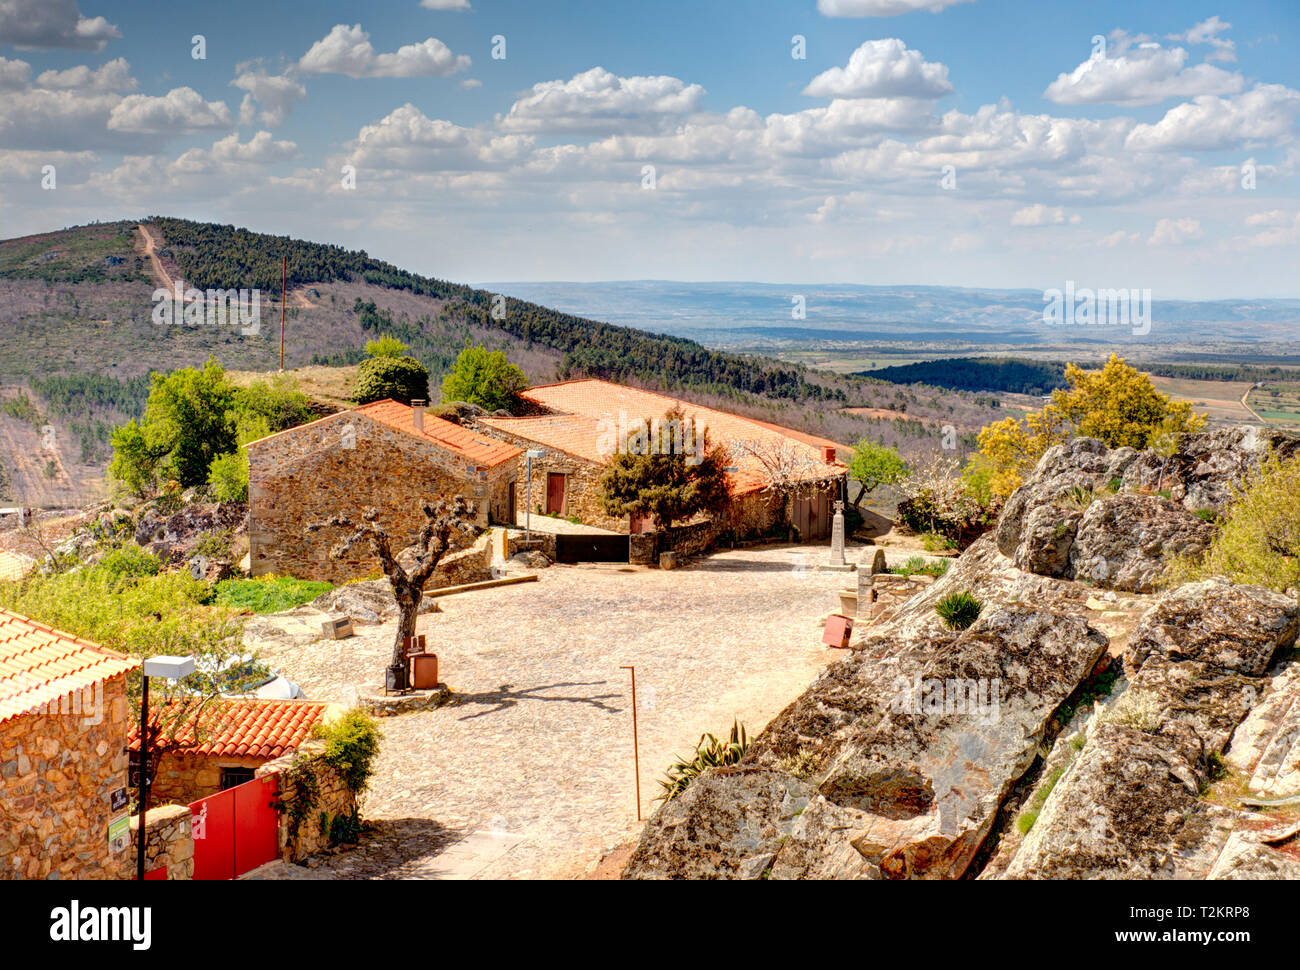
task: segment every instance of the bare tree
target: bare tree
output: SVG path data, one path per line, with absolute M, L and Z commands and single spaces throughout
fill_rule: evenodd
M 811 493 L 823 475 L 817 462 L 808 448 L 799 446 L 783 439 L 774 438 L 769 440 L 747 439 L 732 443 L 732 454 L 737 463 L 747 456 L 760 465 L 767 480 L 764 490 L 777 495 L 781 501 L 780 522 L 790 525 L 791 500 Z
M 475 507 L 461 496 L 422 506 L 426 521 L 415 544 L 395 555 L 392 550 L 389 535 L 378 522 L 378 510 L 372 507 L 363 509 L 360 523 L 342 515 L 306 526 L 309 533 L 328 528 L 350 529 L 353 533 L 330 549 L 330 558 L 338 559 L 345 555 L 359 542 L 366 541 L 377 558 L 393 590 L 400 616 L 393 647 L 391 666 L 406 668 L 406 658 L 404 640 L 415 635 L 416 624 L 425 586 L 445 555 L 470 546 L 480 532 L 472 522 Z M 414 554 L 408 568 L 397 560 L 408 553 Z

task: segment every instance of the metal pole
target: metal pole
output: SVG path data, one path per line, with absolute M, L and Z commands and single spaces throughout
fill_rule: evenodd
M 639 782 L 639 746 L 638 735 L 635 666 L 624 666 L 620 668 L 631 670 L 634 749 L 635 783 L 637 810 L 637 820 L 642 821 L 641 804 Z
M 148 735 L 147 730 L 149 677 L 142 674 L 142 690 L 140 728 L 140 751 L 138 789 L 139 795 L 139 825 L 137 835 L 137 881 L 143 881 L 145 868 L 146 824 L 146 804 L 147 796 L 146 785 L 148 766 Z
M 285 310 L 287 291 L 287 254 L 282 257 L 282 295 L 280 341 L 280 372 L 283 373 L 284 367 L 285 318 Z

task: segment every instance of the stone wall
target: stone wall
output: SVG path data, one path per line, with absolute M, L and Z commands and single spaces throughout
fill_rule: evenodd
M 265 758 L 247 757 L 220 757 L 190 752 L 164 752 L 160 755 L 151 750 L 150 761 L 158 760 L 158 768 L 150 787 L 150 807 L 172 803 L 189 803 L 212 796 L 221 791 L 221 768 L 228 767 L 257 768 L 265 762 Z
M 322 760 L 326 744 L 323 740 L 310 740 L 301 745 L 295 754 L 286 755 L 264 765 L 255 772 L 257 778 L 288 772 L 299 758 L 304 767 L 315 775 L 319 794 L 315 803 L 300 822 L 296 834 L 292 830 L 292 821 L 287 810 L 280 811 L 279 847 L 282 859 L 289 862 L 298 862 L 330 846 L 329 827 L 335 817 L 350 815 L 358 810 L 356 797 L 346 786 L 341 776 Z M 292 799 L 282 776 L 280 783 L 280 799 Z
M 330 560 L 329 550 L 346 532 L 335 528 L 309 534 L 305 526 L 342 513 L 356 518 L 367 505 L 377 507 L 395 552 L 414 542 L 425 521 L 421 505 L 438 498 L 463 495 L 479 505 L 479 524 L 486 526 L 493 503 L 504 511 L 508 484 L 515 471 L 511 461 L 482 471 L 473 462 L 353 411 L 346 411 L 250 445 L 249 525 L 251 569 L 253 576 L 273 574 L 339 583 L 374 573 L 378 565 L 366 543 L 358 543 L 343 560 Z
M 165 866 L 167 880 L 189 880 L 193 878 L 194 848 L 191 810 L 185 805 L 172 804 L 149 808 L 146 814 L 145 870 L 148 874 Z M 128 850 L 117 857 L 119 867 L 117 878 L 134 879 L 136 873 L 139 831 L 139 815 L 130 818 L 130 840 Z
M 125 813 L 110 811 L 110 792 L 127 786 L 128 759 L 125 750 L 130 720 L 125 673 L 34 713 L 22 715 L 0 724 L 0 878 L 44 879 L 49 878 L 103 879 L 116 877 L 118 862 L 108 846 L 107 830 L 110 820 Z

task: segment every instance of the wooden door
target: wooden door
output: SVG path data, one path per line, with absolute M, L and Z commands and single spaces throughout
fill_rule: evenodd
M 564 510 L 565 488 L 565 475 L 561 473 L 548 473 L 547 480 L 547 493 L 546 510 L 547 514 L 563 514 Z

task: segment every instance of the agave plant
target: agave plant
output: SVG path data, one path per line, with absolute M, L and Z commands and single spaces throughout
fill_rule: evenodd
M 962 591 L 950 594 L 939 600 L 935 607 L 935 611 L 949 629 L 958 631 L 967 629 L 977 620 L 983 608 L 983 603 L 968 592 Z
M 677 797 L 699 776 L 710 768 L 723 767 L 737 764 L 745 754 L 750 744 L 750 740 L 743 725 L 735 720 L 725 743 L 709 733 L 702 734 L 692 758 L 680 758 L 666 770 L 666 777 L 658 782 L 664 791 L 655 800 L 669 801 Z

